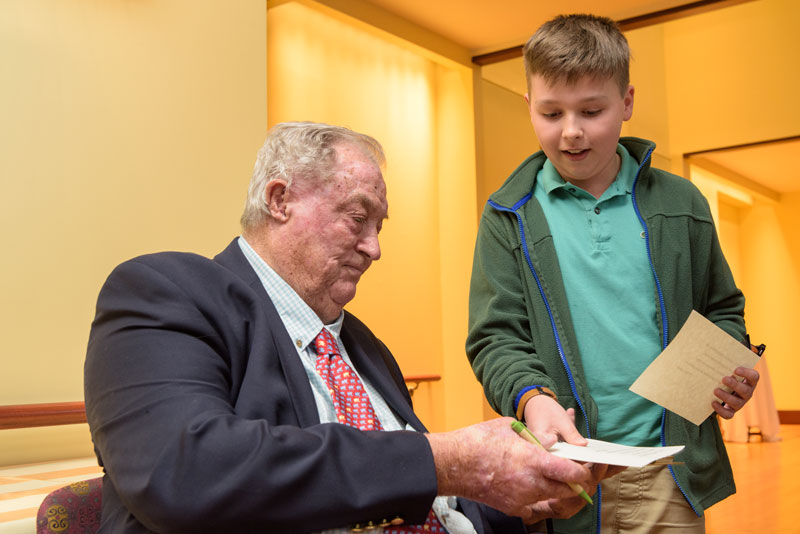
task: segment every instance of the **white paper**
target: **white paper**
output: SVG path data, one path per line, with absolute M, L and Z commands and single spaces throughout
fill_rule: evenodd
M 588 446 L 582 446 L 572 445 L 565 442 L 557 442 L 548 451 L 557 456 L 577 461 L 633 467 L 642 467 L 658 460 L 674 456 L 684 449 L 684 446 L 652 447 L 636 447 L 617 444 L 600 440 L 588 439 Z

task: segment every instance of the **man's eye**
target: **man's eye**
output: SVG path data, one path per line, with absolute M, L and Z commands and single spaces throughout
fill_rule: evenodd
M 598 109 L 594 109 L 592 110 L 588 110 L 584 111 L 584 114 L 588 116 L 594 116 L 600 114 L 602 110 Z
M 559 112 L 544 112 L 540 114 L 542 115 L 542 116 L 549 119 L 557 118 L 560 114 Z

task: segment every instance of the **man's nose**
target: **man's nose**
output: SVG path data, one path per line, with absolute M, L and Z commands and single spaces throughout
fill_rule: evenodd
M 358 246 L 358 250 L 370 258 L 371 261 L 377 261 L 381 256 L 381 251 L 377 231 L 371 231 L 368 235 L 364 236 L 359 242 Z

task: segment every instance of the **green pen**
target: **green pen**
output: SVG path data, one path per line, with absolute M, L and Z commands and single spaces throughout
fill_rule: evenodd
M 541 449 L 546 450 L 541 443 L 536 437 L 524 424 L 516 420 L 511 423 L 512 429 L 525 439 L 541 448 Z M 584 500 L 593 505 L 592 499 L 580 485 L 576 483 L 568 483 L 571 489 L 577 494 L 581 496 Z

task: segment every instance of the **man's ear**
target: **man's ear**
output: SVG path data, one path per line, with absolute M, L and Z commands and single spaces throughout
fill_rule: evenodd
M 273 179 L 267 183 L 264 192 L 265 202 L 272 218 L 278 221 L 285 222 L 288 218 L 287 208 L 288 196 L 288 184 L 285 180 L 279 179 Z

